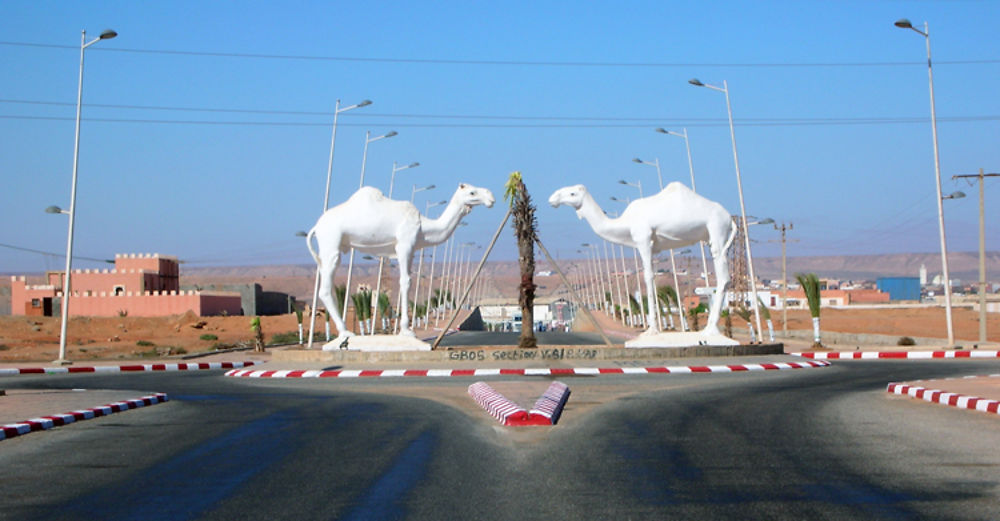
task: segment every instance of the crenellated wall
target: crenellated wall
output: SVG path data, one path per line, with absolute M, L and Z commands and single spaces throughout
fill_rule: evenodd
M 74 270 L 71 279 L 72 295 L 69 301 L 71 315 L 98 316 L 115 316 L 125 313 L 134 316 L 162 316 L 185 313 L 189 310 L 200 316 L 226 314 L 239 315 L 242 311 L 240 294 L 230 292 L 179 291 L 179 264 L 176 257 L 153 254 L 116 254 L 114 269 L 92 269 Z M 25 276 L 11 278 L 11 315 L 37 315 L 59 313 L 55 303 L 61 301 L 65 272 L 47 272 L 47 285 L 29 285 Z

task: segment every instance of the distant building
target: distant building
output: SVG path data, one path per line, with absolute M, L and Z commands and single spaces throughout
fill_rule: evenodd
M 116 254 L 114 269 L 96 270 L 74 270 L 72 278 L 72 297 L 70 301 L 70 314 L 74 316 L 167 316 L 191 311 L 200 316 L 241 314 L 241 299 L 239 293 L 225 292 L 181 291 L 179 287 L 179 264 L 176 257 L 153 254 Z M 29 285 L 25 276 L 11 278 L 11 315 L 24 315 L 51 316 L 59 313 L 65 280 L 65 271 L 50 271 L 45 274 L 45 284 Z
M 251 316 L 266 315 L 278 315 L 292 313 L 298 305 L 296 298 L 286 293 L 263 290 L 261 285 L 257 283 L 245 283 L 241 284 L 205 284 L 194 286 L 181 285 L 182 289 L 199 291 L 230 292 L 240 293 L 240 305 L 243 315 Z
M 913 277 L 884 277 L 877 279 L 877 286 L 879 290 L 888 293 L 891 301 L 899 301 L 903 300 L 910 301 L 919 301 L 921 297 L 921 282 L 919 278 Z

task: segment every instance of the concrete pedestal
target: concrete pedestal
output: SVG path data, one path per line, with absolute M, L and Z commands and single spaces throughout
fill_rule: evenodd
M 323 346 L 322 351 L 337 351 L 341 350 L 364 351 L 431 351 L 431 345 L 414 337 L 397 335 L 356 335 L 347 337 L 340 336 Z
M 702 346 L 729 346 L 740 345 L 737 341 L 720 334 L 708 334 L 701 332 L 662 332 L 653 334 L 644 334 L 625 342 L 625 348 L 668 348 Z

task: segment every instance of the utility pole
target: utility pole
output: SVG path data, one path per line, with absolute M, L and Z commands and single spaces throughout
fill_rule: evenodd
M 782 287 L 783 291 L 782 314 L 782 335 L 787 338 L 787 298 L 788 294 L 786 242 L 798 242 L 797 239 L 788 240 L 786 237 L 786 232 L 793 229 L 793 223 L 782 223 L 779 228 L 778 224 L 773 225 L 775 229 L 781 232 L 782 270 Z
M 984 207 L 984 181 L 985 177 L 999 177 L 1000 173 L 985 173 L 981 167 L 978 174 L 962 175 L 953 176 L 952 179 L 965 178 L 978 178 L 979 188 L 979 289 L 978 293 L 980 313 L 979 319 L 979 343 L 987 343 L 986 298 L 985 238 Z

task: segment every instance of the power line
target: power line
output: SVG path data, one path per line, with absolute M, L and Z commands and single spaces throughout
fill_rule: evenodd
M 514 66 L 562 67 L 643 68 L 713 67 L 718 68 L 792 68 L 815 67 L 889 67 L 922 65 L 926 63 L 921 61 L 884 62 L 746 62 L 742 63 L 626 62 L 603 62 L 546 60 L 542 61 L 422 58 L 371 57 L 304 55 L 288 55 L 278 54 L 172 50 L 160 49 L 116 48 L 95 48 L 99 52 L 109 52 L 251 59 L 355 62 L 445 65 Z M 0 41 L 0 45 L 60 49 L 77 49 L 77 46 L 23 42 Z M 977 60 L 937 60 L 934 65 L 975 65 L 1000 63 L 1000 59 L 981 59 Z
M 0 247 L 14 250 L 27 252 L 56 257 L 65 257 L 65 253 L 56 253 L 44 251 L 23 247 L 0 243 Z M 74 258 L 91 261 L 99 262 L 114 263 L 114 260 L 100 259 L 75 255 Z
M 416 123 L 378 122 L 379 125 L 408 128 L 647 128 L 649 123 L 542 123 L 526 124 L 474 123 Z M 771 120 L 737 120 L 739 125 L 745 127 L 786 127 L 906 124 L 926 123 L 926 118 L 855 118 L 857 119 Z M 227 121 L 105 118 L 81 118 L 90 122 L 154 124 L 240 126 L 309 127 L 328 127 L 327 122 Z M 18 120 L 73 121 L 73 117 L 6 115 L 0 115 L 0 119 Z M 995 121 L 1000 120 L 1000 115 L 988 115 L 990 116 L 938 118 L 938 122 L 962 122 Z M 684 120 L 657 120 L 668 123 L 675 121 L 688 127 L 713 127 L 726 125 L 725 121 L 697 123 Z M 340 123 L 341 126 L 354 127 L 365 127 L 373 124 L 366 122 L 357 123 Z

